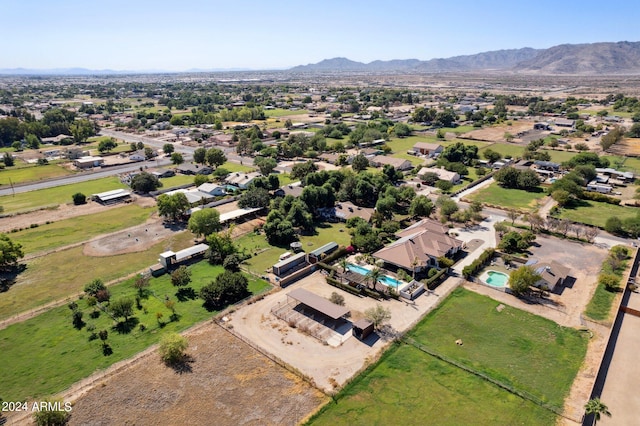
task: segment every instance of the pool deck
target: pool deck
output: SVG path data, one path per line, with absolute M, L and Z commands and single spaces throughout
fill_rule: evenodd
M 492 272 L 500 273 L 506 275 L 508 280 L 509 275 L 508 273 L 501 271 L 491 266 L 487 268 L 479 275 L 478 279 L 483 283 L 491 287 L 500 289 L 508 286 L 507 282 L 506 281 L 504 285 L 496 285 L 492 284 L 487 281 L 489 277 L 489 273 Z

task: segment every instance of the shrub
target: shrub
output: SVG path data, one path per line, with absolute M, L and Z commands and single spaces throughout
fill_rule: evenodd
M 607 291 L 614 291 L 618 289 L 620 285 L 620 279 L 617 275 L 613 274 L 601 273 L 598 278 L 599 283 L 603 285 Z
M 162 360 L 169 365 L 178 363 L 184 360 L 186 356 L 185 352 L 188 346 L 188 342 L 184 337 L 176 333 L 166 333 L 161 339 L 159 348 L 159 352 Z
M 330 297 L 329 300 L 333 303 L 337 305 L 344 306 L 345 302 L 344 296 L 341 295 L 336 292 L 332 292 Z
M 86 204 L 86 196 L 82 193 L 79 192 L 72 195 L 72 198 L 74 205 L 79 205 Z

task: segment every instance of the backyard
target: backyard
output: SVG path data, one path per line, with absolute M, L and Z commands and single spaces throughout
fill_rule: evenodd
M 539 204 L 547 195 L 542 188 L 538 187 L 535 191 L 528 191 L 517 189 L 511 189 L 502 187 L 495 182 L 490 185 L 470 195 L 470 200 L 476 200 L 489 205 L 498 206 L 504 208 L 529 211 L 535 210 Z
M 262 274 L 278 262 L 279 256 L 285 252 L 290 250 L 290 248 L 273 246 L 269 245 L 263 233 L 257 234 L 253 232 L 238 239 L 236 242 L 240 250 L 245 250 L 254 255 L 242 264 L 250 271 L 257 274 Z M 332 241 L 345 246 L 349 245 L 351 237 L 343 223 L 329 224 L 331 223 L 322 223 L 316 226 L 316 234 L 311 236 L 303 235 L 299 236 L 303 251 L 308 252 L 320 247 Z
M 71 310 L 66 306 L 57 307 L 28 320 L 10 326 L 0 331 L 0 362 L 3 366 L 3 399 L 14 401 L 46 396 L 59 392 L 81 379 L 118 361 L 126 359 L 156 342 L 163 333 L 184 330 L 194 324 L 210 317 L 215 313 L 205 310 L 201 299 L 190 296 L 188 290 L 181 293 L 171 283 L 170 276 L 166 274 L 158 278 L 152 278 L 147 296 L 141 299 L 141 310 L 135 307 L 133 316 L 126 325 L 117 327 L 115 321 L 101 310 L 97 318 L 92 318 L 93 308 L 89 308 L 85 299 L 77 300 L 78 307 L 84 314 L 82 319 L 87 324 L 80 329 L 73 327 Z M 223 271 L 222 267 L 214 267 L 203 261 L 191 266 L 192 280 L 190 286 L 196 294 L 203 285 L 207 284 Z M 132 286 L 133 278 L 110 287 L 112 301 L 124 296 L 134 297 L 137 293 Z M 103 355 L 99 339 L 90 340 L 90 329 L 95 327 L 95 331 L 108 330 L 108 343 L 114 352 L 107 356 Z M 266 282 L 247 276 L 249 280 L 249 290 L 255 294 L 265 291 L 269 286 Z M 175 311 L 178 321 L 171 321 L 172 311 L 165 306 L 166 299 L 175 302 Z
M 309 424 L 410 424 L 419 419 L 424 422 L 438 418 L 438 424 L 553 424 L 557 418 L 554 412 L 506 390 L 465 370 L 426 353 L 419 348 L 425 348 L 516 390 L 560 410 L 586 352 L 588 336 L 574 329 L 561 327 L 549 320 L 503 305 L 491 299 L 459 288 L 407 335 L 418 344 L 401 344 L 394 347 L 377 363 L 357 378 L 336 397 L 336 403 L 329 403 Z M 460 338 L 462 345 L 454 343 Z

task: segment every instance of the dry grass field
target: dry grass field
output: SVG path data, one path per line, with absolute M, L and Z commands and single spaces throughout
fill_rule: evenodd
M 130 424 L 143 425 L 177 424 L 256 425 L 261 424 L 296 425 L 325 402 L 325 396 L 302 380 L 215 324 L 209 323 L 188 337 L 190 362 L 180 371 L 164 366 L 156 352 L 137 361 L 119 373 L 94 385 L 92 390 L 77 399 L 73 407 L 70 425 L 86 425 Z

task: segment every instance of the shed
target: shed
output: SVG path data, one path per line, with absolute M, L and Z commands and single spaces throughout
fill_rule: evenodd
M 115 189 L 117 190 L 108 191 L 92 195 L 92 199 L 106 205 L 113 204 L 123 201 L 131 197 L 131 193 L 123 189 Z
M 320 313 L 334 320 L 337 320 L 344 317 L 350 312 L 348 308 L 336 304 L 307 290 L 300 288 L 288 292 L 287 297 L 291 298 Z
M 307 265 L 307 260 L 306 253 L 301 252 L 292 256 L 273 265 L 272 270 L 275 276 L 281 277 L 297 269 L 301 265 Z
M 355 337 L 360 340 L 364 340 L 368 336 L 374 331 L 374 324 L 366 319 L 361 319 L 353 323 L 353 327 L 352 332 Z
M 338 249 L 338 244 L 335 242 L 330 242 L 326 244 L 309 253 L 308 259 L 309 263 L 314 264 L 316 263 L 326 256 Z

